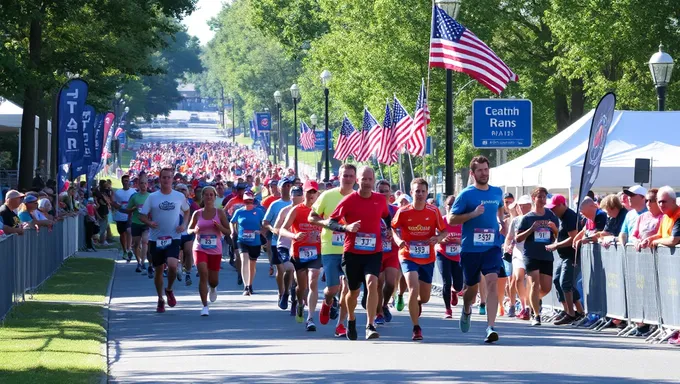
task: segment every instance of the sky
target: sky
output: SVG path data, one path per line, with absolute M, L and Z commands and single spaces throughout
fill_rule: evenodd
M 198 0 L 196 8 L 197 8 L 194 12 L 183 20 L 183 24 L 187 26 L 189 34 L 197 37 L 200 41 L 201 45 L 205 45 L 211 40 L 214 35 L 207 23 L 212 18 L 216 16 L 222 8 L 223 0 Z

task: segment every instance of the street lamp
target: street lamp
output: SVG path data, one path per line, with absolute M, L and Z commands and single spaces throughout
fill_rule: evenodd
M 324 87 L 325 107 L 324 135 L 325 135 L 324 141 L 325 149 L 324 147 L 325 165 L 325 176 L 324 181 L 327 182 L 330 180 L 330 165 L 329 142 L 329 91 L 328 86 L 331 80 L 332 76 L 330 71 L 324 70 L 320 76 L 322 83 Z
M 665 95 L 666 89 L 671 77 L 674 62 L 671 56 L 667 53 L 663 51 L 663 45 L 659 44 L 659 51 L 652 56 L 648 64 L 657 91 L 658 105 L 658 111 L 663 111 L 665 108 Z
M 454 150 L 453 146 L 454 139 L 453 112 L 453 91 L 452 70 L 446 68 L 446 99 L 445 130 L 446 134 L 445 141 L 445 191 L 446 195 L 453 195 L 454 191 Z M 456 19 L 461 6 L 462 0 L 435 0 L 436 5 L 442 8 L 447 14 Z
M 298 175 L 298 155 L 297 144 L 298 140 L 297 135 L 297 103 L 300 93 L 297 84 L 293 84 L 290 89 L 291 95 L 293 99 L 294 113 L 294 130 L 293 128 L 294 136 L 294 169 L 295 175 Z
M 274 92 L 274 96 L 277 107 L 278 127 L 278 137 L 279 145 L 280 157 L 283 157 L 284 149 L 284 142 L 282 137 L 281 120 L 281 108 L 282 94 L 278 90 Z M 286 146 L 285 152 L 286 166 L 288 162 L 288 152 Z M 275 161 L 276 163 L 276 158 Z

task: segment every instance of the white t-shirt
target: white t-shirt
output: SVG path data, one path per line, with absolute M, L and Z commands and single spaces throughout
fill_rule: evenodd
M 518 216 L 512 219 L 508 233 L 508 237 L 509 236 L 516 238 L 517 234 L 517 230 L 523 216 Z M 522 258 L 524 249 L 524 242 L 515 242 L 515 246 L 513 248 L 513 258 Z
M 181 239 L 181 233 L 176 233 L 176 228 L 181 224 L 179 220 L 180 214 L 189 210 L 189 206 L 183 193 L 174 190 L 169 194 L 163 194 L 160 190 L 150 194 L 139 213 L 149 215 L 150 219 L 159 225 L 156 229 L 151 228 L 149 234 L 149 241 L 155 241 L 160 237 L 170 237 L 174 239 Z
M 119 189 L 115 191 L 113 197 L 113 201 L 121 205 L 122 210 L 123 209 L 127 208 L 128 201 L 132 195 L 136 193 L 135 189 L 130 188 L 127 190 Z M 113 214 L 113 219 L 116 221 L 128 221 L 128 214 L 123 213 L 116 209 Z

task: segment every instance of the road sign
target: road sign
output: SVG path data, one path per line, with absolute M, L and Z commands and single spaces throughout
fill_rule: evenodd
M 473 103 L 472 111 L 473 116 L 472 131 L 474 147 L 490 149 L 495 148 L 529 148 L 532 144 L 532 105 L 531 100 L 523 99 L 475 99 Z

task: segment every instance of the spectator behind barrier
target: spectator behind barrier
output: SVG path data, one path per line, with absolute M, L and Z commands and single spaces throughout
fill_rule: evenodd
M 606 248 L 616 241 L 623 225 L 626 216 L 628 212 L 621 202 L 617 195 L 606 195 L 600 203 L 600 206 L 606 213 L 608 217 L 607 222 L 604 229 L 601 233 L 598 241 Z
M 580 206 L 580 212 L 585 219 L 586 219 L 582 229 L 576 236 L 573 241 L 573 247 L 578 250 L 583 243 L 588 243 L 596 241 L 600 236 L 601 232 L 605 229 L 607 222 L 607 215 L 604 211 L 600 210 L 594 200 L 586 196 Z
M 2 218 L 3 226 L 3 230 L 5 234 L 14 234 L 23 235 L 23 229 L 19 218 L 15 212 L 21 204 L 24 195 L 15 190 L 9 190 L 5 196 L 5 201 L 0 208 L 0 217 Z
M 647 211 L 646 202 L 647 189 L 638 185 L 634 185 L 622 193 L 629 199 L 629 203 L 632 209 L 629 210 L 624 219 L 619 236 L 619 242 L 622 244 L 626 244 L 632 235 L 637 223 L 638 217 Z
M 646 239 L 657 234 L 659 229 L 663 214 L 657 202 L 657 197 L 658 189 L 654 188 L 649 190 L 645 198 L 648 211 L 639 216 L 637 220 L 630 240 L 635 246 L 638 251 L 641 249 L 641 242 Z
M 664 215 L 657 234 L 642 241 L 641 248 L 651 247 L 655 248 L 660 245 L 671 247 L 680 244 L 680 208 L 676 201 L 676 193 L 670 186 L 664 186 L 658 190 L 657 197 L 657 202 Z

